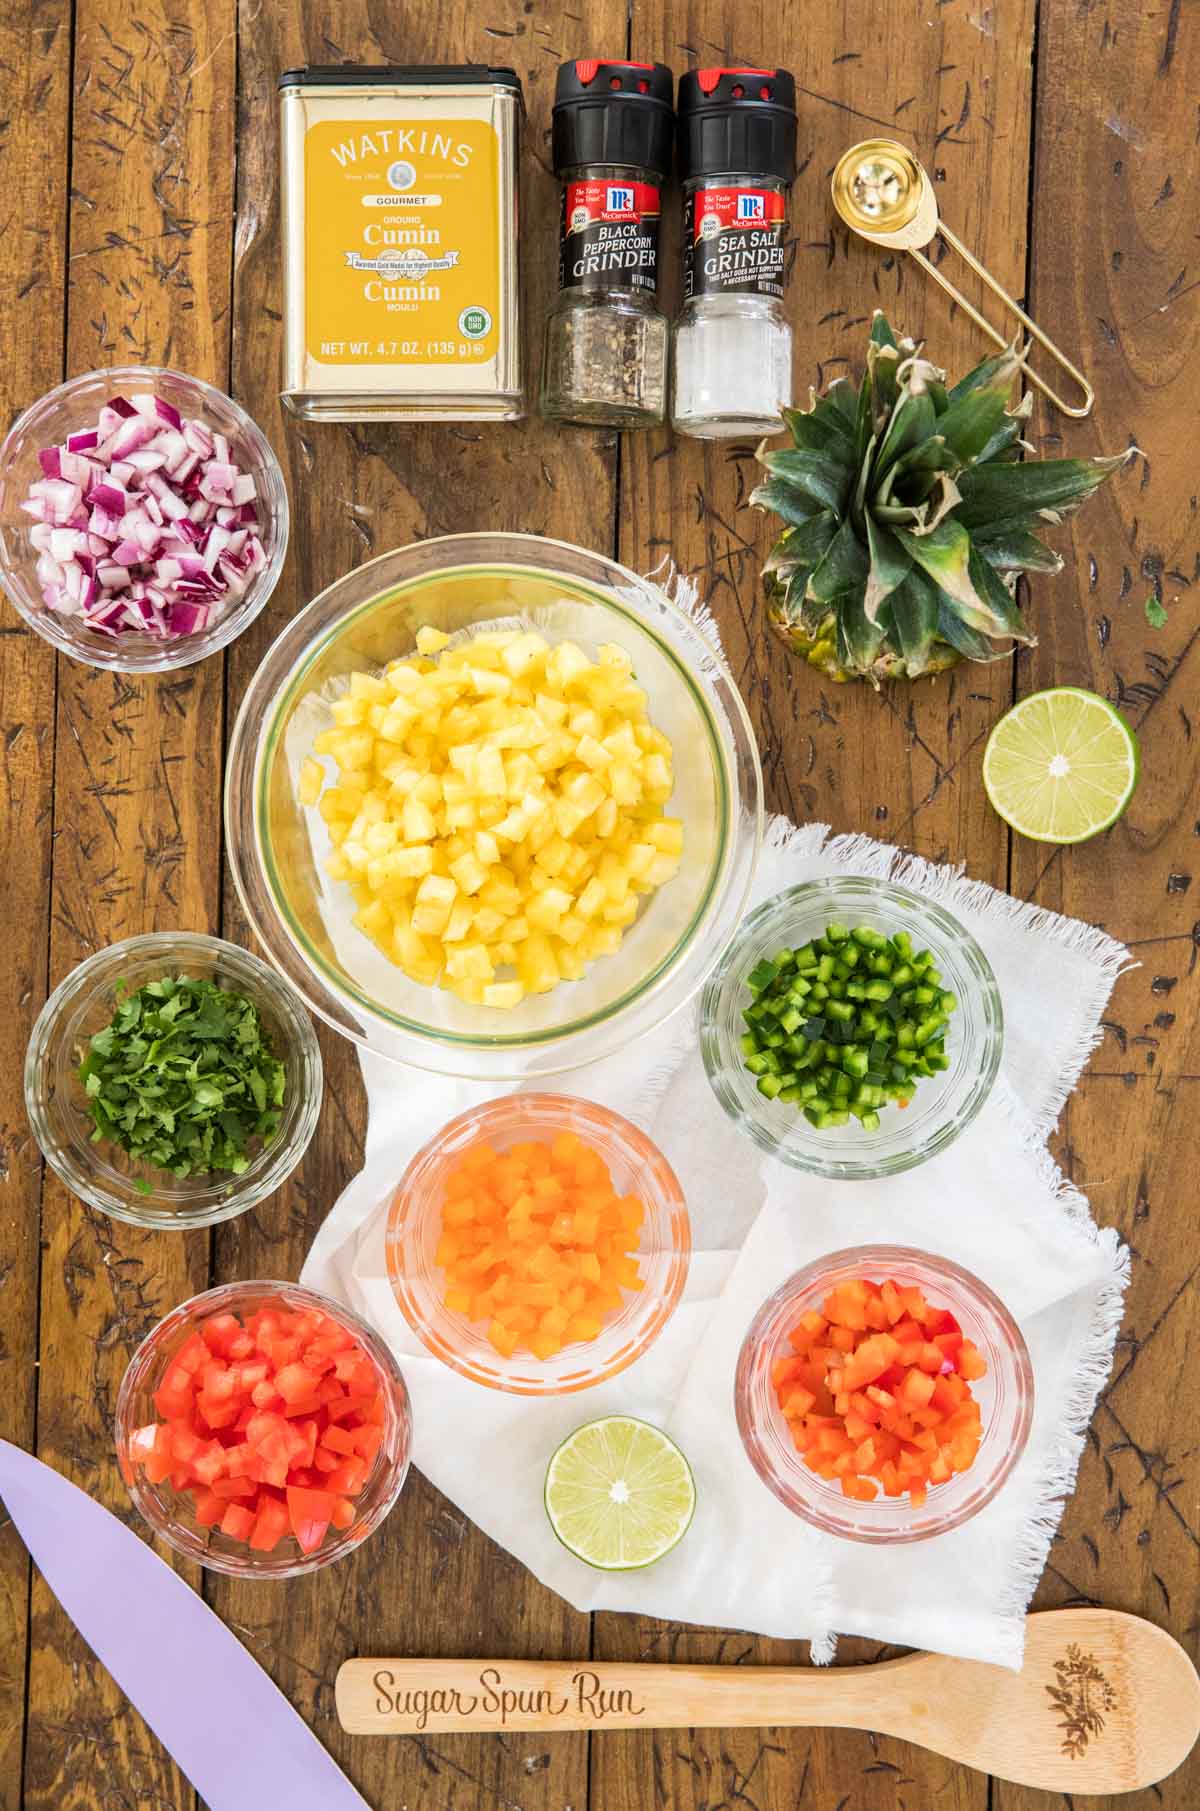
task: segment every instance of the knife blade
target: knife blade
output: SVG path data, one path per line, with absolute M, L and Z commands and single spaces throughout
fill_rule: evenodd
M 187 1583 L 104 1507 L 44 1463 L 0 1439 L 0 1498 L 52 1592 L 91 1648 L 212 1811 L 263 1811 L 263 1806 L 288 1806 L 290 1811 L 369 1811 L 369 1807 L 266 1673 Z

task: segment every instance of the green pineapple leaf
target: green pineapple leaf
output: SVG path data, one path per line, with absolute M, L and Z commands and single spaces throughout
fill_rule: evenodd
M 868 555 L 857 535 L 850 517 L 845 517 L 832 538 L 823 557 L 810 574 L 807 590 L 808 598 L 827 604 L 853 590 L 860 590 L 869 568 Z
M 1001 572 L 1025 570 L 1058 573 L 1063 569 L 1063 557 L 1047 547 L 1023 526 L 1000 527 L 994 534 L 984 535 L 977 533 L 973 538 L 973 545 L 993 569 Z
M 967 530 L 1003 524 L 1029 517 L 1031 513 L 1052 512 L 1052 519 L 1059 518 L 1077 508 L 1113 472 L 1127 463 L 1128 453 L 1092 461 L 1077 459 L 1033 461 L 1018 465 L 977 465 L 964 470 L 957 481 L 964 501 L 956 516 Z
M 890 614 L 899 648 L 907 671 L 914 677 L 924 675 L 930 662 L 937 628 L 939 593 L 922 572 L 915 567 L 889 598 L 885 607 Z
M 1020 572 L 1052 573 L 1062 561 L 1039 537 L 1081 503 L 1128 458 L 1037 460 L 1024 437 L 1032 397 L 1011 401 L 1024 367 L 1015 346 L 984 359 L 951 388 L 913 340 L 899 337 L 879 312 L 870 328 L 865 371 L 858 385 L 841 377 L 806 410 L 786 413 L 791 447 L 758 449 L 768 476 L 752 493 L 752 503 L 782 516 L 785 527 L 764 568 L 770 620 L 795 652 L 835 680 L 864 677 L 877 686 L 883 679 L 936 675 L 961 659 L 988 661 L 1009 657 L 1014 643 L 1032 639 L 1015 594 Z
M 772 476 L 782 479 L 793 489 L 820 507 L 838 512 L 849 471 L 820 454 L 791 450 L 773 450 L 760 453 L 761 462 Z
M 870 564 L 864 595 L 864 609 L 869 623 L 878 624 L 880 608 L 907 577 L 913 566 L 912 556 L 892 531 L 868 514 L 867 527 Z
M 794 483 L 770 477 L 754 489 L 750 501 L 760 507 L 771 509 L 793 528 L 800 527 L 821 514 L 827 515 L 835 525 L 837 518 L 832 507 L 822 505 L 818 500 L 808 495 Z
M 822 559 L 837 529 L 837 518 L 832 510 L 823 510 L 785 532 L 772 551 L 770 559 L 777 562 L 773 570 L 803 566 L 810 568 Z M 751 500 L 758 501 L 760 492 L 770 489 L 770 484 L 758 487 Z

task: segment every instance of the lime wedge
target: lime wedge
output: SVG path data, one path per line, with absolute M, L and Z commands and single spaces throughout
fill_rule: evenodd
M 545 1483 L 545 1507 L 555 1534 L 574 1555 L 597 1569 L 612 1571 L 644 1567 L 661 1558 L 675 1546 L 690 1524 L 695 1506 L 695 1486 L 690 1468 L 680 1449 L 658 1428 L 631 1417 L 613 1416 L 582 1425 L 563 1442 L 550 1460 Z
M 1101 696 L 1078 688 L 1060 687 L 1031 694 L 1012 708 L 993 728 L 984 754 L 983 779 L 988 798 L 999 815 L 1020 834 L 1042 842 L 1065 844 L 1081 842 L 1112 826 L 1126 808 L 1137 781 L 1140 757 L 1135 735 L 1118 711 Z

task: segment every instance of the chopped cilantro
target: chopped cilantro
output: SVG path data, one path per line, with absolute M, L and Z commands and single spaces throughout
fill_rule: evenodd
M 268 1143 L 278 1131 L 285 1088 L 285 1069 L 272 1051 L 255 1004 L 237 992 L 223 990 L 210 980 L 170 976 L 151 982 L 130 995 L 118 989 L 118 1004 L 109 1025 L 93 1036 L 79 1072 L 94 1124 L 93 1141 L 110 1140 L 150 1168 L 179 1178 L 245 1171 L 254 1143 Z

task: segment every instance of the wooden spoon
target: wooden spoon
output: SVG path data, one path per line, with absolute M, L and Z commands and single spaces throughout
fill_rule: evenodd
M 1021 1672 L 925 1652 L 875 1665 L 828 1669 L 737 1666 L 632 1665 L 589 1661 L 354 1659 L 342 1664 L 336 1682 L 337 1712 L 345 1730 L 359 1734 L 406 1734 L 441 1731 L 545 1731 L 628 1728 L 829 1726 L 865 1729 L 905 1739 L 1004 1780 L 1074 1795 L 1119 1793 L 1147 1787 L 1180 1766 L 1200 1731 L 1200 1680 L 1187 1654 L 1166 1632 L 1136 1616 L 1100 1609 L 1050 1611 L 1027 1617 L 1025 1661 Z

